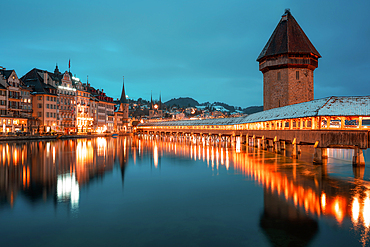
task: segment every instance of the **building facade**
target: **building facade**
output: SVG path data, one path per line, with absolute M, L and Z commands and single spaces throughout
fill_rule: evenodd
M 2 133 L 20 131 L 28 131 L 28 118 L 27 118 L 32 111 L 30 108 L 31 101 L 29 93 L 30 91 L 23 83 L 18 77 L 14 70 L 7 70 L 0 66 L 0 129 Z M 23 99 L 22 97 L 24 95 L 29 97 Z
M 102 88 L 101 90 L 91 87 L 89 83 L 83 83 L 69 72 L 60 73 L 57 65 L 53 73 L 51 72 L 34 68 L 19 79 L 14 70 L 7 70 L 0 66 L 0 132 L 5 133 L 18 131 L 22 131 L 34 133 L 41 133 L 56 132 L 68 134 L 75 133 L 110 132 L 127 132 L 129 123 L 128 103 L 123 96 L 120 102 L 115 102 L 112 97 L 107 96 Z

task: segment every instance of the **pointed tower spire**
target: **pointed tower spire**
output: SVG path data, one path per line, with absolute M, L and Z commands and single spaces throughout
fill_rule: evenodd
M 310 55 L 316 59 L 322 57 L 312 44 L 304 32 L 290 12 L 290 9 L 286 9 L 284 14 L 282 16 L 280 21 L 271 36 L 267 43 L 258 57 L 257 60 L 260 63 L 272 56 L 287 54 L 305 54 Z
M 123 83 L 121 96 L 120 101 L 120 103 L 127 103 L 126 94 L 125 94 L 124 79 L 124 75 L 123 77 Z
M 151 93 L 151 104 L 150 109 L 153 110 L 153 105 L 152 94 L 152 90 Z
M 159 100 L 159 110 L 163 109 L 162 108 L 161 96 L 161 92 L 160 91 Z

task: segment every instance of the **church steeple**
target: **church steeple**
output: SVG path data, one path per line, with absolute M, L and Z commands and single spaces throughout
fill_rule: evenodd
M 120 101 L 120 103 L 124 104 L 128 103 L 126 97 L 124 83 L 124 76 L 123 78 L 123 83 L 121 96 Z
M 153 110 L 154 106 L 153 105 L 152 92 L 151 90 L 151 103 L 150 110 Z
M 163 109 L 162 108 L 161 96 L 161 92 L 160 91 L 159 100 L 159 110 Z

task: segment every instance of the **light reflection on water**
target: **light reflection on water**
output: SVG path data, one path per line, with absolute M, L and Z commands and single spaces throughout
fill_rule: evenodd
M 57 204 L 68 204 L 70 211 L 84 213 L 80 206 L 86 193 L 81 190 L 94 180 L 105 177 L 108 172 L 114 172 L 114 165 L 119 166 L 123 184 L 126 171 L 149 157 L 150 169 L 158 170 L 171 167 L 171 163 L 164 163 L 168 166 L 162 167 L 162 159 L 182 159 L 205 163 L 215 177 L 229 174 L 240 175 L 246 179 L 255 182 L 257 186 L 263 188 L 264 200 L 260 224 L 251 227 L 261 227 L 272 245 L 282 244 L 276 232 L 280 230 L 290 233 L 300 243 L 307 244 L 313 241 L 319 230 L 318 222 L 335 221 L 337 226 L 349 231 L 353 229 L 360 237 L 356 240 L 363 246 L 368 245 L 370 222 L 370 184 L 364 171 L 366 167 L 352 168 L 351 164 L 352 150 L 329 150 L 329 161 L 327 165 L 317 166 L 288 158 L 274 153 L 254 149 L 241 144 L 239 138 L 234 146 L 226 146 L 220 143 L 189 141 L 174 138 L 163 140 L 151 137 L 137 138 L 120 137 L 116 139 L 108 138 L 83 139 L 47 142 L 33 142 L 0 144 L 0 180 L 1 212 L 5 204 L 11 207 L 18 201 L 17 196 L 22 192 L 34 200 L 41 197 L 45 203 L 50 197 Z M 282 225 L 287 228 L 278 229 Z M 294 232 L 299 230 L 307 233 Z M 337 167 L 341 167 L 339 173 Z M 260 212 L 250 212 L 255 214 Z

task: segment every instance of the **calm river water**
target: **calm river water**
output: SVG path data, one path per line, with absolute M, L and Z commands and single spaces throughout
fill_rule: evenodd
M 327 165 L 319 166 L 291 159 L 269 152 L 237 145 L 225 147 L 218 144 L 196 144 L 172 139 L 162 140 L 132 137 L 120 137 L 32 142 L 0 143 L 0 246 L 369 246 L 370 214 L 370 178 L 369 165 L 354 170 L 351 164 L 351 151 L 329 150 L 330 157 Z M 302 150 L 302 158 L 309 157 L 308 150 Z

